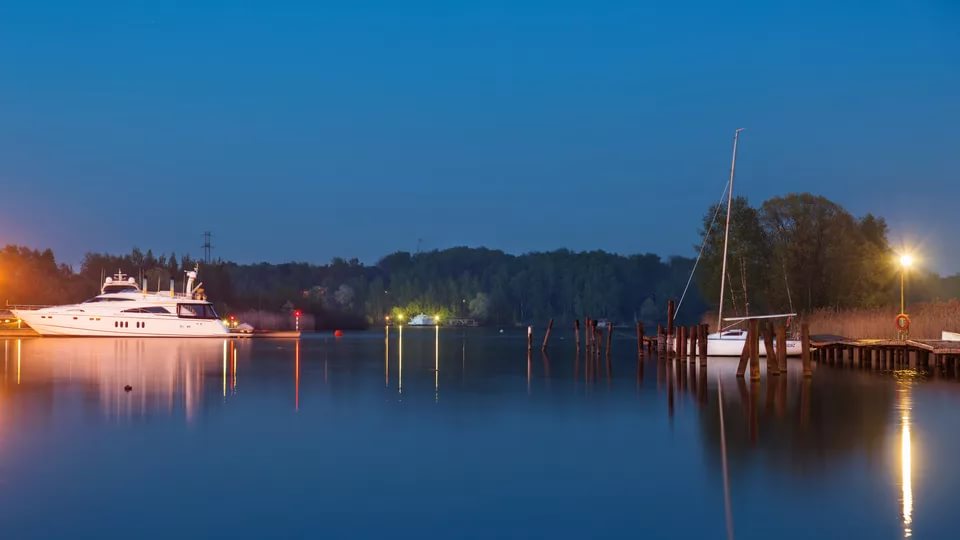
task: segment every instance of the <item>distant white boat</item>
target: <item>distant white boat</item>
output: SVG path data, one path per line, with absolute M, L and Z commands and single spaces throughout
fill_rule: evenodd
M 434 326 L 438 324 L 436 318 L 429 316 L 425 314 L 419 314 L 411 319 L 408 324 L 410 326 Z

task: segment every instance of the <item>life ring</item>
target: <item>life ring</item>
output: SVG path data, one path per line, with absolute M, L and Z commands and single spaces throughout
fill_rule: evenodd
M 895 321 L 896 326 L 898 330 L 903 331 L 908 331 L 910 326 L 910 319 L 908 315 L 904 313 L 901 313 L 896 316 Z

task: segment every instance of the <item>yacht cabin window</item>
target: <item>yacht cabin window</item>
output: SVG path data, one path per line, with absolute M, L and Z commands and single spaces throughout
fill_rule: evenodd
M 177 304 L 177 313 L 179 317 L 184 318 L 211 319 L 219 319 L 218 313 L 216 313 L 212 304 L 191 303 L 189 304 Z
M 82 302 L 85 303 L 108 302 L 133 301 L 133 299 L 125 298 L 100 297 L 96 297 Z
M 134 308 L 123 310 L 124 313 L 143 313 L 166 314 L 171 314 L 171 312 L 165 308 L 160 306 L 148 306 L 150 307 Z

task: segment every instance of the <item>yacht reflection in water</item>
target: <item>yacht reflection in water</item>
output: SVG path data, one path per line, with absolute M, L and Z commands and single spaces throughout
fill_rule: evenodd
M 48 394 L 51 399 L 71 399 L 79 386 L 83 398 L 97 397 L 102 413 L 108 417 L 140 416 L 160 412 L 171 414 L 181 411 L 188 420 L 194 419 L 202 405 L 205 384 L 221 386 L 224 398 L 235 390 L 237 382 L 237 349 L 248 345 L 235 339 L 131 339 L 40 338 L 17 340 L 4 340 L 3 380 L 7 387 L 15 379 L 20 393 Z

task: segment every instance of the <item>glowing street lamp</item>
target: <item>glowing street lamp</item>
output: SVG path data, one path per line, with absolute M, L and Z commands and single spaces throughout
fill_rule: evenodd
M 901 285 L 900 289 L 901 295 L 901 306 L 900 313 L 905 313 L 905 275 L 907 270 L 913 265 L 914 261 L 913 256 L 909 254 L 900 254 L 899 261 L 901 270 L 900 274 L 901 280 Z
M 914 264 L 914 259 L 912 255 L 908 253 L 904 253 L 899 256 L 900 274 L 900 312 L 896 318 L 896 324 L 898 332 L 898 339 L 902 340 L 907 338 L 909 334 L 910 318 L 905 312 L 905 277 L 907 270 Z

